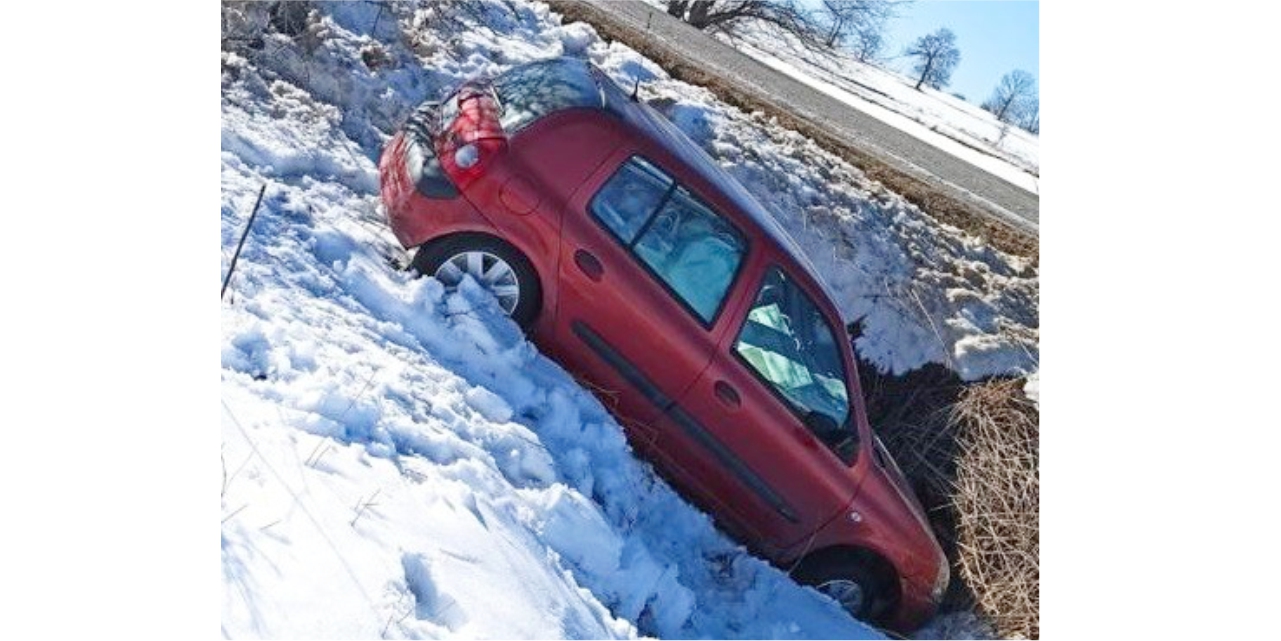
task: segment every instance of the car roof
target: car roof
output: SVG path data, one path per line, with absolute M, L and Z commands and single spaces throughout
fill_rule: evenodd
M 762 233 L 774 241 L 779 250 L 801 270 L 805 272 L 831 302 L 834 298 L 830 289 L 799 245 L 764 206 L 749 193 L 746 188 L 715 162 L 707 153 L 660 113 L 642 100 L 632 100 L 602 71 L 592 65 L 593 75 L 605 96 L 605 110 L 617 116 L 633 129 L 673 155 L 692 172 L 719 191 Z

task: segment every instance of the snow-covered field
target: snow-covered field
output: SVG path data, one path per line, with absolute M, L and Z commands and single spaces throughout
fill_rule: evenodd
M 949 93 L 924 86 L 919 91 L 914 89 L 915 79 L 908 79 L 891 70 L 863 63 L 844 51 L 810 47 L 794 36 L 772 25 L 749 25 L 738 30 L 733 37 L 717 34 L 722 40 L 761 62 L 869 115 L 1033 193 L 1039 193 L 1039 137 L 1017 127 L 1005 126 L 981 108 Z M 982 100 L 987 96 L 970 96 L 974 100 Z
M 642 78 L 641 92 L 762 200 L 800 242 L 834 291 L 845 318 L 864 324 L 856 347 L 863 358 L 887 371 L 904 372 L 932 361 L 945 364 L 967 379 L 1035 371 L 1038 351 L 1038 270 L 935 221 L 801 136 L 720 103 L 709 92 L 677 82 L 627 47 L 605 44 L 584 24 L 563 25 L 543 4 L 490 2 L 476 15 L 371 3 L 316 4 L 305 31 L 291 38 L 268 28 L 263 4 L 232 7 L 229 35 L 251 34 L 224 46 L 222 59 L 221 278 L 262 184 L 267 190 L 222 308 L 222 633 L 230 637 L 636 637 L 868 638 L 878 636 L 812 590 L 802 588 L 725 537 L 633 456 L 619 428 L 595 399 L 522 337 L 486 294 L 468 287 L 450 296 L 432 279 L 412 279 L 378 208 L 376 161 L 382 143 L 415 105 L 462 78 L 553 55 L 583 55 L 623 82 Z M 933 633 L 955 633 L 955 622 L 939 621 Z

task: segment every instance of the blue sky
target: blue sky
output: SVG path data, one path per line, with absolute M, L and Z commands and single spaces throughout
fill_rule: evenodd
M 899 8 L 898 17 L 887 24 L 885 56 L 898 56 L 914 40 L 945 26 L 955 33 L 962 58 L 945 90 L 963 94 L 970 103 L 979 104 L 989 96 L 1004 74 L 1015 69 L 1022 69 L 1037 78 L 1039 87 L 1039 6 L 1037 2 L 1024 0 L 917 0 L 912 4 Z M 913 64 L 910 58 L 894 57 L 887 66 L 910 75 Z

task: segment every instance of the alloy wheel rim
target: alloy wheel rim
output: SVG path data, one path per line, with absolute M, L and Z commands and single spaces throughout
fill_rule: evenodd
M 843 609 L 852 614 L 858 615 L 863 608 L 866 595 L 862 586 L 854 581 L 843 579 L 838 579 L 822 583 L 816 588 L 821 592 L 839 603 Z
M 520 286 L 514 270 L 505 260 L 491 253 L 483 251 L 467 251 L 455 255 L 446 260 L 435 272 L 434 277 L 442 283 L 449 292 L 455 291 L 465 275 L 470 275 L 477 283 L 495 296 L 504 312 L 509 315 L 513 313 L 520 299 Z

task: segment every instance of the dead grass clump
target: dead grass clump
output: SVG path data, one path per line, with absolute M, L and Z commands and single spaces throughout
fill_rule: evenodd
M 961 576 L 973 593 L 978 611 L 992 620 L 1001 636 L 1036 638 L 1039 634 L 1039 412 L 1022 391 L 1023 380 L 1000 380 L 967 387 L 951 411 L 951 422 L 958 427 L 959 450 L 953 496 L 956 525 L 957 560 Z
M 871 423 L 904 472 L 927 511 L 932 526 L 953 567 L 953 582 L 940 608 L 940 614 L 975 612 L 1003 638 L 1037 638 L 1039 631 L 1039 412 L 1023 393 L 1021 379 L 966 383 L 942 366 L 932 364 L 900 376 L 879 373 L 872 365 L 860 363 L 860 378 Z

